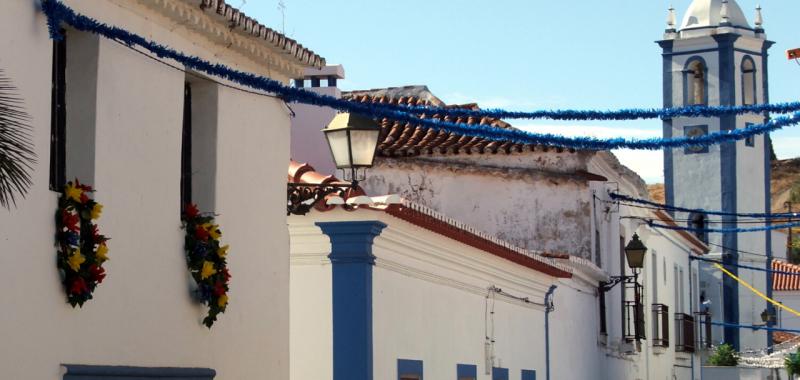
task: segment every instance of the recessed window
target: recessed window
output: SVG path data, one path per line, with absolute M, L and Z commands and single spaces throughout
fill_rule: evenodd
M 51 116 L 50 151 L 50 165 L 49 186 L 51 190 L 60 191 L 63 187 L 66 181 L 66 80 L 67 36 L 65 31 L 61 29 L 62 40 L 53 42 L 52 73 Z
M 509 372 L 507 368 L 492 367 L 492 380 L 509 380 Z
M 742 101 L 743 105 L 752 105 L 756 104 L 756 72 L 754 60 L 749 56 L 745 56 L 741 64 L 742 80 Z
M 534 370 L 522 370 L 521 373 L 521 380 L 536 380 L 536 371 Z
M 457 380 L 477 380 L 477 366 L 473 365 L 461 364 L 457 364 Z
M 704 136 L 708 134 L 708 125 L 700 125 L 698 126 L 684 126 L 684 136 L 691 138 L 694 137 L 700 137 Z M 699 145 L 685 147 L 684 154 L 693 154 L 706 153 L 710 150 L 707 146 Z
M 398 359 L 397 363 L 398 373 L 398 380 L 423 380 L 423 362 L 420 360 L 416 360 Z
M 707 89 L 706 66 L 703 60 L 699 58 L 694 58 L 688 62 L 684 71 L 684 85 L 685 93 L 684 95 L 685 105 L 707 105 Z
M 708 235 L 706 231 L 708 223 L 707 216 L 701 213 L 692 213 L 689 217 L 689 227 L 693 229 L 692 233 L 700 240 L 706 244 L 708 240 Z
M 750 147 L 755 147 L 755 136 L 752 135 L 745 138 L 745 146 Z M 754 125 L 752 124 L 754 123 L 746 123 L 746 127 L 748 128 Z
M 187 76 L 188 81 L 184 85 L 182 138 L 181 143 L 181 180 L 180 184 L 181 198 L 181 208 L 190 203 L 195 203 L 202 211 L 215 211 L 215 199 L 217 156 L 218 87 L 215 83 L 198 79 L 193 76 Z

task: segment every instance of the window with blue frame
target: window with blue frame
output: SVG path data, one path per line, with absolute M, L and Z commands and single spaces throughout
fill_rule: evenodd
M 755 136 L 747 136 L 745 140 L 745 146 L 750 147 L 754 147 L 755 145 Z M 746 123 L 746 127 L 750 127 L 753 126 L 753 123 Z
M 536 380 L 536 371 L 534 370 L 522 370 L 521 373 L 521 380 Z
M 507 368 L 492 367 L 492 380 L 509 380 L 509 372 Z
M 457 380 L 477 380 L 477 365 L 457 364 Z
M 397 363 L 398 375 L 398 380 L 423 380 L 423 362 L 420 360 L 416 360 L 398 359 Z

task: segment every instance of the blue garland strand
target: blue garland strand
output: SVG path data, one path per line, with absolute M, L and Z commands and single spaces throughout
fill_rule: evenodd
M 795 333 L 800 334 L 800 330 L 787 329 L 763 326 L 751 325 L 744 325 L 722 322 L 714 321 L 709 322 L 713 325 L 720 326 L 727 328 L 747 329 L 756 330 L 763 330 L 777 332 L 784 332 Z M 703 321 L 699 323 L 704 323 Z
M 694 213 L 709 215 L 724 216 L 731 216 L 751 218 L 785 218 L 800 217 L 800 213 L 735 213 L 711 210 L 707 210 L 698 208 L 696 209 L 658 203 L 643 199 L 635 198 L 622 194 L 612 192 L 608 192 L 611 199 L 616 200 L 646 205 L 664 210 L 671 211 Z
M 776 270 L 745 265 L 741 264 L 725 263 L 721 261 L 717 260 L 694 256 L 690 256 L 689 259 L 692 260 L 705 262 L 719 264 L 725 266 L 729 266 L 746 269 L 765 272 L 775 274 L 791 275 L 796 276 L 800 276 L 800 272 L 792 272 Z
M 697 233 L 740 233 L 759 232 L 776 230 L 790 228 L 800 227 L 800 222 L 796 222 L 763 226 L 742 228 L 697 228 L 667 225 L 653 222 L 654 221 L 649 221 L 647 226 L 657 228 L 680 231 L 685 231 Z
M 42 8 L 47 17 L 47 23 L 51 37 L 57 40 L 63 38 L 58 27 L 64 22 L 78 30 L 94 33 L 118 41 L 131 47 L 139 46 L 162 58 L 172 59 L 191 69 L 228 80 L 243 86 L 275 94 L 285 101 L 328 107 L 341 111 L 361 114 L 373 118 L 384 118 L 425 126 L 437 131 L 446 131 L 493 141 L 561 147 L 580 150 L 610 150 L 617 149 L 658 150 L 664 148 L 702 147 L 741 140 L 753 136 L 770 132 L 800 123 L 800 112 L 773 119 L 765 123 L 741 129 L 716 132 L 697 137 L 634 139 L 619 138 L 603 139 L 588 137 L 568 137 L 552 134 L 546 134 L 451 122 L 437 119 L 419 117 L 416 113 L 431 113 L 430 109 L 425 108 L 417 109 L 368 103 L 359 103 L 340 99 L 289 86 L 272 79 L 237 70 L 218 63 L 212 63 L 195 56 L 187 55 L 117 27 L 108 25 L 86 16 L 81 15 L 57 0 L 43 0 Z M 596 111 L 564 111 L 564 118 L 571 120 L 578 118 L 601 117 Z M 745 108 L 706 110 L 690 107 L 680 111 L 673 111 L 699 114 L 716 112 L 720 113 L 733 111 L 744 112 Z M 644 112 L 629 110 L 620 112 L 615 120 L 629 119 L 641 116 L 649 116 Z M 461 111 L 453 109 L 442 109 L 437 111 L 440 115 L 457 117 Z M 798 105 L 788 104 L 762 107 L 774 107 L 774 112 L 784 109 L 787 113 Z

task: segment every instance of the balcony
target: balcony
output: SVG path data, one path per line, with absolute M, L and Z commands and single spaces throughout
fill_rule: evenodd
M 686 352 L 691 353 L 695 352 L 695 319 L 689 315 L 681 313 L 675 313 L 675 321 L 676 337 L 675 346 L 676 352 Z
M 695 312 L 695 317 L 697 330 L 696 341 L 700 349 L 710 350 L 712 346 L 712 332 L 711 317 L 710 313 L 706 312 Z
M 636 341 L 645 339 L 644 328 L 644 308 L 642 302 L 632 301 L 624 301 L 624 329 L 623 334 L 625 340 L 630 342 L 636 340 Z
M 652 304 L 652 341 L 654 347 L 669 347 L 669 309 L 667 305 L 661 304 Z

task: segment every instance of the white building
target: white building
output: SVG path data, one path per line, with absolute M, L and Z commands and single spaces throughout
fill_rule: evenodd
M 121 44 L 64 26 L 66 39 L 61 56 L 49 36 L 46 19 L 33 0 L 5 0 L 0 3 L 0 19 L 6 30 L 0 37 L 0 47 L 5 53 L 0 66 L 16 85 L 34 127 L 32 136 L 38 160 L 32 171 L 33 184 L 27 197 L 9 211 L 0 210 L 0 275 L 7 286 L 2 294 L 3 311 L 0 315 L 0 366 L 3 379 L 57 379 L 102 374 L 105 380 L 138 373 L 139 378 L 161 378 L 166 375 L 207 379 L 248 379 L 289 377 L 289 239 L 284 210 L 286 163 L 289 159 L 290 113 L 281 100 L 243 92 L 167 66 Z M 309 68 L 325 64 L 319 56 L 238 12 L 220 0 L 68 0 L 63 2 L 78 12 L 192 55 L 288 83 Z M 96 200 L 105 205 L 98 227 L 110 238 L 106 278 L 82 308 L 70 307 L 56 267 L 54 214 L 63 180 L 76 178 L 96 188 Z M 228 264 L 232 275 L 228 309 L 210 330 L 200 323 L 207 309 L 193 300 L 181 226 L 181 202 L 182 147 L 182 130 L 192 129 L 190 164 L 192 198 L 202 210 L 217 213 L 225 244 L 229 244 Z M 64 88 L 65 108 L 56 111 L 50 97 L 53 88 Z M 65 129 L 65 140 L 51 134 L 51 127 Z M 48 162 L 65 169 L 65 174 L 50 173 Z M 191 89 L 191 100 L 185 108 L 187 84 Z M 50 117 L 65 112 L 62 124 Z
M 684 15 L 682 24 L 676 29 L 675 16 L 671 12 L 663 41 L 658 42 L 663 50 L 664 108 L 696 105 L 727 106 L 768 103 L 768 50 L 773 43 L 766 39 L 759 8 L 756 12 L 754 27 L 750 25 L 742 10 L 735 0 L 694 0 Z M 733 213 L 754 212 L 770 212 L 770 171 L 768 135 L 760 135 L 741 141 L 705 148 L 665 149 L 665 195 L 667 204 Z M 767 306 L 765 302 L 709 266 L 703 266 L 700 291 L 713 302 L 712 313 L 724 322 L 748 325 L 760 323 L 760 314 Z M 741 254 L 740 251 L 770 254 L 772 247 L 770 233 L 713 233 L 701 238 L 709 244 L 712 251 L 710 257 L 732 264 L 736 263 L 767 267 L 765 257 Z M 680 117 L 664 120 L 664 137 L 697 136 L 715 132 L 737 129 L 767 121 L 766 114 L 746 114 L 707 118 Z M 734 329 L 714 329 L 715 340 L 733 344 L 737 348 L 763 348 L 769 343 L 766 334 Z M 741 225 L 734 216 L 708 218 L 705 214 L 675 213 L 675 220 L 690 220 L 690 225 L 700 228 L 731 228 Z M 764 272 L 738 271 L 744 280 L 759 289 L 770 289 Z M 736 274 L 737 267 L 728 267 Z
M 418 204 L 404 200 L 396 204 L 381 204 L 383 196 L 355 209 L 329 206 L 302 216 L 290 216 L 289 221 L 291 236 L 291 378 L 297 380 L 340 379 L 462 379 L 531 380 L 547 376 L 551 342 L 565 340 L 562 330 L 548 326 L 548 309 L 559 278 L 571 278 L 571 269 L 551 259 L 523 250 Z M 323 183 L 331 178 L 313 171 L 309 165 L 293 163 L 289 170 L 289 180 L 296 183 Z

